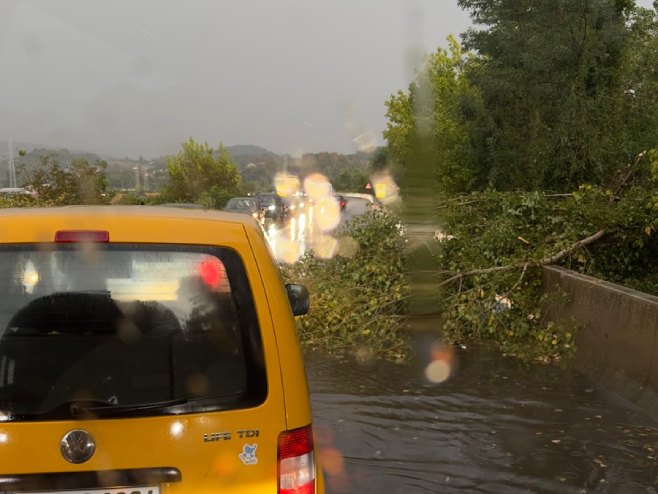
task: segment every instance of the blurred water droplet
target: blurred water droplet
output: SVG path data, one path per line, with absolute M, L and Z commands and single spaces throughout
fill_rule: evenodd
M 207 394 L 209 387 L 208 379 L 202 374 L 198 373 L 192 375 L 187 379 L 186 386 L 188 392 L 192 397 L 197 396 L 203 396 Z
M 117 324 L 117 334 L 123 343 L 129 344 L 133 344 L 137 342 L 141 337 L 141 333 L 139 329 L 136 324 L 132 321 L 128 319 L 121 319 Z
M 371 365 L 374 361 L 375 353 L 371 347 L 367 346 L 361 346 L 356 349 L 355 355 L 356 361 L 359 365 L 367 366 L 366 365 Z
M 28 260 L 23 271 L 22 282 L 25 289 L 26 293 L 31 294 L 33 293 L 35 287 L 38 283 L 40 279 L 39 274 L 31 260 Z
M 275 250 L 275 255 L 276 259 L 280 261 L 288 264 L 292 264 L 296 262 L 300 257 L 302 253 L 302 249 L 298 243 L 289 240 L 285 238 L 279 238 L 276 243 Z
M 383 172 L 372 176 L 371 178 L 376 198 L 385 205 L 389 205 L 399 200 L 399 188 L 391 175 L 387 172 Z
M 300 181 L 297 176 L 284 173 L 277 173 L 274 178 L 274 183 L 275 189 L 278 195 L 282 197 L 289 197 L 293 196 L 299 192 L 300 186 Z
M 425 376 L 428 381 L 436 384 L 444 382 L 450 377 L 451 373 L 451 365 L 447 361 L 443 360 L 434 360 L 426 367 L 425 372 Z
M 353 238 L 348 236 L 338 238 L 338 248 L 337 255 L 344 257 L 349 258 L 353 257 L 358 251 L 359 247 L 357 242 Z
M 314 221 L 315 226 L 322 232 L 327 232 L 333 230 L 340 223 L 340 205 L 334 196 L 327 196 L 318 201 L 315 206 Z
M 316 203 L 331 195 L 332 191 L 332 187 L 327 177 L 319 173 L 313 173 L 304 178 L 304 189 L 307 195 Z
M 354 137 L 353 141 L 358 150 L 365 153 L 369 153 L 374 151 L 377 146 L 377 140 L 375 134 L 370 130 L 366 130 L 366 131 Z
M 326 235 L 318 235 L 313 241 L 312 248 L 314 252 L 317 257 L 325 259 L 329 259 L 333 257 L 336 252 L 338 243 L 337 240 L 330 236 Z

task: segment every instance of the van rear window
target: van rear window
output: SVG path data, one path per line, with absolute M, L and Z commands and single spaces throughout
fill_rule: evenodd
M 57 420 L 71 418 L 175 414 L 238 408 L 256 405 L 264 401 L 267 390 L 260 335 L 253 299 L 244 267 L 238 254 L 230 249 L 187 246 L 127 244 L 50 244 L 46 245 L 19 245 L 0 248 L 0 420 Z

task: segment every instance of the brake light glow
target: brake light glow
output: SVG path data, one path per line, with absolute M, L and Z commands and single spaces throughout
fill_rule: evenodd
M 54 241 L 58 243 L 80 243 L 84 242 L 101 243 L 109 243 L 109 231 L 93 230 L 61 230 L 56 232 Z
M 222 271 L 220 261 L 216 258 L 212 258 L 206 260 L 201 263 L 199 269 L 200 275 L 204 282 L 208 287 L 214 288 L 218 287 L 222 278 Z
M 305 427 L 281 433 L 279 437 L 278 449 L 279 485 L 278 494 L 313 494 L 315 490 L 315 476 L 314 451 L 312 427 L 310 425 Z

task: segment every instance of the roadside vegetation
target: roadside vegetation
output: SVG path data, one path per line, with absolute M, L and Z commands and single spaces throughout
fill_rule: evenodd
M 307 286 L 311 295 L 311 307 L 308 315 L 297 318 L 300 338 L 306 346 L 334 353 L 349 351 L 356 353 L 357 357 L 365 360 L 380 356 L 403 360 L 409 353 L 408 339 L 403 328 L 405 304 L 409 294 L 409 287 L 405 272 L 405 237 L 401 234 L 399 219 L 395 214 L 376 209 L 362 216 L 356 216 L 333 234 L 338 242 L 336 255 L 328 259 L 324 259 L 309 251 L 298 263 L 281 265 L 284 277 L 287 281 L 301 283 Z
M 216 151 L 206 143 L 201 145 L 191 138 L 183 144 L 181 150 L 178 154 L 167 159 L 167 168 L 170 179 L 166 184 L 158 200 L 162 202 L 186 202 L 197 203 L 209 208 L 222 208 L 231 197 L 239 195 L 241 188 L 241 179 L 236 166 L 226 148 L 221 143 Z
M 658 295 L 657 259 L 658 193 L 656 186 L 658 131 L 658 73 L 651 69 L 658 55 L 658 21 L 655 11 L 636 7 L 633 1 L 568 0 L 561 2 L 502 1 L 459 0 L 459 5 L 469 12 L 476 26 L 431 55 L 407 90 L 397 92 L 386 102 L 388 121 L 385 155 L 388 167 L 401 179 L 403 197 L 414 197 L 419 179 L 429 183 L 427 216 L 435 223 L 439 240 L 432 248 L 435 299 L 446 337 L 453 342 L 492 341 L 506 352 L 529 360 L 550 361 L 568 358 L 574 353 L 574 328 L 556 327 L 546 318 L 547 301 L 540 297 L 541 265 L 556 264 Z

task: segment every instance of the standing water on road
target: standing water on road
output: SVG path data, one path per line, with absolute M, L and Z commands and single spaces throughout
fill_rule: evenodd
M 315 352 L 306 355 L 307 372 L 312 395 L 314 424 L 324 467 L 328 493 L 510 493 L 613 493 L 626 494 L 658 492 L 657 475 L 658 424 L 640 410 L 603 389 L 581 374 L 550 366 L 528 366 L 490 351 L 470 350 L 458 355 L 458 367 L 450 379 L 439 385 L 423 382 L 423 371 L 412 365 L 378 361 L 363 366 L 350 359 L 332 359 Z

